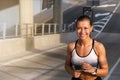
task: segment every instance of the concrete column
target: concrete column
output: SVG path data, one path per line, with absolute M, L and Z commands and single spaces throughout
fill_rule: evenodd
M 53 18 L 55 23 L 57 23 L 59 28 L 56 29 L 59 29 L 59 32 L 62 32 L 63 22 L 63 18 L 62 5 L 62 0 L 54 0 L 53 4 L 54 2 L 53 13 Z
M 33 0 L 19 0 L 20 14 L 20 32 L 21 36 L 26 36 L 27 35 L 28 37 L 29 33 L 31 36 L 32 32 L 33 24 L 32 26 L 33 22 Z

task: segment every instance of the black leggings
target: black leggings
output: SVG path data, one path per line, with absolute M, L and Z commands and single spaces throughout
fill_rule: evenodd
M 72 77 L 72 79 L 70 80 L 80 80 L 82 79 Z M 101 77 L 98 77 L 94 80 L 102 80 Z

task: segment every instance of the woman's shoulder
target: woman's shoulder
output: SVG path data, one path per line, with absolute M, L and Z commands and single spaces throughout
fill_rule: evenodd
M 74 47 L 75 45 L 75 41 L 71 41 L 73 42 L 69 42 L 68 45 L 70 47 Z
M 93 45 L 97 48 L 105 47 L 104 46 L 104 44 L 96 40 L 94 40 L 95 44 Z
M 94 44 L 94 48 L 98 55 L 99 55 L 100 52 L 100 54 L 105 51 L 105 49 L 104 44 L 96 40 L 95 40 Z
M 75 45 L 76 41 L 71 41 L 73 42 L 69 42 L 68 44 L 68 48 L 71 52 L 75 47 Z

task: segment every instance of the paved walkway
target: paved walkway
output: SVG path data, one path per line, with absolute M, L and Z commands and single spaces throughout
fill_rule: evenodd
M 64 65 L 66 54 L 66 45 L 62 45 L 62 46 L 46 51 L 41 52 L 37 53 L 33 53 L 32 55 L 26 57 L 22 57 L 22 58 L 7 62 L 8 63 L 4 63 L 4 65 L 0 65 L 0 80 L 69 80 L 70 77 L 64 69 Z

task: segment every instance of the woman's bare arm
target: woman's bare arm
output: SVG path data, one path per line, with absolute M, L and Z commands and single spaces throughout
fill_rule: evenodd
M 95 48 L 95 52 L 96 51 L 98 55 L 98 59 L 100 67 L 101 68 L 97 69 L 97 76 L 104 76 L 108 75 L 108 64 L 106 56 L 106 51 L 104 45 L 102 43 L 96 42 Z
M 74 44 L 76 43 L 73 42 L 71 43 L 69 43 L 67 49 L 67 55 L 65 63 L 65 68 L 67 72 L 76 78 L 79 78 L 80 76 L 80 71 L 74 70 L 72 69 L 71 64 L 71 58 L 72 52 L 74 48 Z

